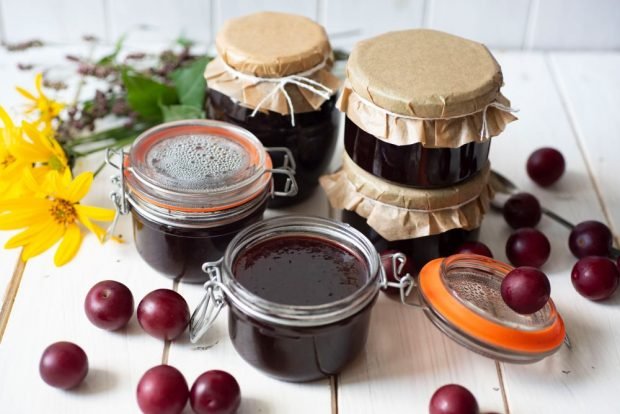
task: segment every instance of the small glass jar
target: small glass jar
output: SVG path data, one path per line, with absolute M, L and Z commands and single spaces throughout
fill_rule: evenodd
M 399 251 L 407 255 L 412 262 L 413 267 L 417 272 L 428 262 L 439 257 L 445 257 L 453 254 L 461 245 L 467 241 L 474 241 L 478 240 L 479 234 L 479 228 L 469 230 L 457 228 L 438 234 L 402 240 L 389 241 L 384 238 L 368 225 L 366 219 L 351 211 L 342 210 L 342 221 L 350 225 L 359 231 L 373 243 L 378 252 L 382 252 L 388 250 Z
M 295 126 L 291 125 L 290 116 L 270 111 L 265 113 L 259 112 L 252 116 L 252 110 L 235 102 L 228 97 L 214 90 L 210 90 L 207 99 L 207 112 L 210 118 L 231 123 L 252 131 L 266 147 L 285 147 L 289 149 L 297 163 L 296 178 L 299 189 L 298 193 L 295 197 L 273 199 L 269 201 L 269 207 L 278 207 L 296 203 L 308 198 L 314 191 L 318 183 L 318 179 L 326 170 L 331 160 L 337 140 L 339 121 L 339 112 L 335 110 L 335 96 L 324 102 L 318 110 L 314 111 L 295 114 Z M 276 186 L 281 186 L 285 177 L 274 177 Z M 273 163 L 278 163 L 283 161 L 276 155 Z
M 128 154 L 119 153 L 121 159 L 115 162 L 113 153 L 109 153 L 107 161 L 122 172 L 116 179 L 122 190 L 112 196 L 121 215 L 131 212 L 136 249 L 145 261 L 157 271 L 172 279 L 192 283 L 203 282 L 208 278 L 200 269 L 205 259 L 214 260 L 222 255 L 230 241 L 240 230 L 262 218 L 268 200 L 273 196 L 293 196 L 297 188 L 294 178 L 294 162 L 288 149 L 265 149 L 257 138 L 247 130 L 222 122 L 206 120 L 189 120 L 166 123 L 145 131 L 137 138 Z M 284 166 L 274 169 L 268 151 L 284 152 Z M 273 177 L 276 173 L 286 177 L 283 191 L 274 191 Z
M 230 338 L 238 353 L 249 363 L 270 376 L 287 381 L 308 381 L 339 373 L 364 347 L 368 333 L 371 310 L 384 277 L 377 252 L 365 237 L 349 226 L 332 220 L 313 217 L 285 216 L 256 223 L 238 234 L 230 243 L 222 259 L 214 263 L 205 263 L 204 268 L 212 277 L 205 285 L 207 294 L 195 312 L 190 323 L 191 338 L 194 342 L 207 330 L 224 303 L 230 306 L 228 324 Z M 347 252 L 349 260 L 357 261 L 360 283 L 355 289 L 330 301 L 332 292 L 327 290 L 339 286 L 331 278 L 341 278 L 345 269 L 322 279 L 313 279 L 314 287 L 295 292 L 282 286 L 271 283 L 278 265 L 253 273 L 260 288 L 252 290 L 236 270 L 237 265 L 257 244 L 285 239 L 294 251 L 296 241 L 310 238 L 325 246 L 334 246 Z M 322 254 L 306 255 L 304 265 L 296 267 L 301 273 L 306 269 L 318 269 L 324 259 Z M 304 295 L 321 295 L 326 301 L 306 304 Z M 285 289 L 276 293 L 283 295 L 277 301 L 273 299 L 274 289 Z M 291 257 L 294 266 L 298 265 L 299 256 Z M 352 275 L 345 275 L 347 281 Z
M 491 141 L 471 142 L 458 147 L 435 148 L 425 147 L 420 143 L 398 146 L 379 139 L 357 126 L 354 122 L 347 118 L 345 122 L 344 145 L 346 152 L 355 163 L 366 171 L 376 176 L 396 183 L 419 188 L 436 188 L 454 185 L 466 180 L 481 171 L 487 162 Z

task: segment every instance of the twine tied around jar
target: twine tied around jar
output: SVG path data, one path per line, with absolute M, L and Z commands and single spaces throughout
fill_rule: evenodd
M 307 90 L 327 100 L 334 94 L 334 90 L 308 77 L 326 67 L 328 63 L 328 59 L 324 59 L 321 63 L 305 71 L 282 77 L 267 78 L 250 75 L 236 70 L 222 61 L 222 63 L 227 72 L 236 78 L 245 81 L 257 84 L 262 83 L 270 83 L 274 85 L 272 91 L 263 97 L 255 107 L 250 116 L 254 117 L 265 103 L 274 98 L 280 91 L 286 99 L 289 109 L 291 120 L 291 125 L 295 127 L 295 115 L 294 106 L 290 96 L 286 90 L 286 86 L 291 84 Z
M 490 103 L 484 106 L 482 110 L 475 111 L 468 113 L 447 117 L 417 117 L 393 112 L 379 106 L 367 99 L 352 91 L 356 95 L 356 99 L 360 100 L 364 104 L 378 111 L 385 113 L 385 114 L 396 118 L 409 119 L 419 121 L 431 121 L 446 120 L 463 118 L 482 112 L 482 121 L 480 133 L 480 138 L 485 139 L 489 138 L 489 129 L 487 117 L 487 111 L 490 106 L 504 112 L 513 113 L 519 112 L 519 109 L 508 106 L 496 101 Z

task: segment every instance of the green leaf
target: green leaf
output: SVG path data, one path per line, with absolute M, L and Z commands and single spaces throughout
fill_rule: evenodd
M 204 78 L 204 71 L 207 64 L 213 58 L 205 56 L 196 60 L 190 64 L 182 68 L 177 69 L 171 74 L 171 78 L 174 84 L 181 104 L 195 107 L 199 109 L 203 108 L 206 89 L 206 82 Z
M 171 105 L 167 106 L 162 106 L 161 108 L 163 115 L 163 121 L 166 122 L 179 120 L 204 118 L 205 114 L 203 110 L 193 106 L 183 105 Z
M 103 57 L 96 62 L 96 65 L 101 65 L 105 66 L 114 63 L 123 46 L 125 40 L 128 34 L 124 34 L 119 38 L 115 44 L 114 50 L 109 54 Z
M 127 102 L 132 109 L 139 114 L 146 120 L 153 121 L 162 121 L 162 113 L 161 106 L 177 104 L 179 102 L 177 94 L 174 88 L 154 80 L 152 78 L 125 70 L 122 75 L 123 83 L 127 91 Z

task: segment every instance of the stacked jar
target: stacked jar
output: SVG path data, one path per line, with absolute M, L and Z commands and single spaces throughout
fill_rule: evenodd
M 515 119 L 509 101 L 499 92 L 503 82 L 501 68 L 487 48 L 482 44 L 437 31 L 420 29 L 387 33 L 361 42 L 354 47 L 347 65 L 347 78 L 337 106 L 346 115 L 344 144 L 345 150 L 342 168 L 333 174 L 322 177 L 321 183 L 333 207 L 343 210 L 342 219 L 358 229 L 370 239 L 378 250 L 396 249 L 409 255 L 417 269 L 432 259 L 449 255 L 463 242 L 477 238 L 482 219 L 489 206 L 492 190 L 489 184 L 490 168 L 488 157 L 491 138 L 502 132 L 507 124 Z
M 205 76 L 209 90 L 206 104 L 208 117 L 240 126 L 252 132 L 267 147 L 286 147 L 291 151 L 296 162 L 296 178 L 299 188 L 298 195 L 292 198 L 269 200 L 269 207 L 275 207 L 298 202 L 310 196 L 318 184 L 318 177 L 324 173 L 332 157 L 337 137 L 339 116 L 335 106 L 340 80 L 331 73 L 333 62 L 333 51 L 323 27 L 306 17 L 281 13 L 261 12 L 230 20 L 225 23 L 216 38 L 217 57 L 207 65 Z M 283 185 L 281 177 L 275 177 L 277 186 Z M 282 160 L 275 158 L 274 164 L 282 164 Z

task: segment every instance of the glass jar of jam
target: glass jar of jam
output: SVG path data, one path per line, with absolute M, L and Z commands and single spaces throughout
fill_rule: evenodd
M 214 260 L 222 255 L 230 241 L 240 230 L 262 218 L 268 200 L 273 196 L 293 196 L 297 188 L 294 177 L 294 162 L 287 149 L 265 149 L 255 136 L 242 128 L 218 121 L 202 120 L 189 120 L 162 124 L 144 132 L 135 141 L 128 154 L 120 153 L 120 160 L 116 160 L 113 153 L 108 154 L 108 162 L 122 172 L 117 178 L 121 191 L 112 195 L 120 214 L 131 212 L 135 245 L 142 258 L 154 269 L 170 278 L 184 282 L 204 282 L 207 278 L 200 268 L 205 259 Z M 278 169 L 273 167 L 270 152 L 284 152 L 284 165 Z M 277 174 L 286 177 L 283 191 L 276 191 L 272 179 Z
M 351 159 L 364 170 L 378 177 L 397 183 L 413 187 L 428 188 L 435 188 L 453 185 L 466 180 L 482 170 L 487 162 L 491 141 L 471 142 L 456 148 L 428 148 L 419 143 L 404 145 L 395 145 L 380 139 L 363 130 L 346 117 L 344 136 L 344 148 Z
M 346 114 L 344 150 L 364 170 L 376 176 L 398 184 L 420 188 L 437 188 L 455 185 L 479 173 L 487 162 L 491 138 L 501 133 L 509 123 L 515 120 L 510 103 L 500 92 L 503 81 L 502 69 L 487 48 L 480 43 L 426 28 L 391 32 L 361 41 L 354 46 L 347 63 L 347 76 L 337 107 Z
M 191 340 L 195 341 L 207 330 L 224 304 L 229 305 L 228 320 L 229 336 L 237 352 L 249 363 L 270 376 L 287 381 L 308 381 L 339 373 L 364 347 L 368 333 L 371 310 L 381 284 L 385 279 L 378 254 L 370 242 L 361 234 L 347 225 L 331 220 L 313 217 L 284 216 L 254 224 L 238 234 L 230 243 L 222 259 L 213 263 L 205 263 L 204 268 L 212 278 L 205 285 L 207 293 L 195 312 L 190 323 Z
M 206 108 L 209 118 L 233 123 L 251 131 L 265 146 L 286 147 L 291 151 L 297 163 L 296 177 L 299 189 L 295 197 L 269 200 L 269 207 L 276 207 L 296 203 L 305 199 L 311 195 L 318 183 L 318 177 L 324 173 L 333 155 L 338 133 L 339 115 L 335 109 L 336 95 L 341 82 L 331 73 L 333 53 L 325 31 L 320 25 L 306 17 L 282 13 L 262 12 L 226 21 L 216 38 L 217 57 L 208 64 L 205 73 L 208 89 Z M 274 177 L 277 186 L 283 177 Z M 275 164 L 281 160 L 274 158 Z

